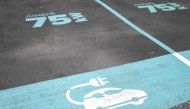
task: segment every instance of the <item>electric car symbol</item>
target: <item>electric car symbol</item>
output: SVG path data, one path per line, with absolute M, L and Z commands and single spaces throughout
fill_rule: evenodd
M 107 109 L 114 109 L 125 106 L 130 104 L 133 105 L 139 105 L 144 103 L 144 102 L 148 97 L 147 98 L 148 94 L 147 93 L 141 90 L 130 89 L 126 89 L 110 87 L 111 88 L 105 88 L 96 90 L 89 93 L 84 96 L 84 100 L 83 102 L 79 102 L 74 100 L 70 97 L 70 91 L 67 92 L 67 99 L 72 103 L 78 105 L 82 105 L 86 108 L 84 109 L 100 109 L 98 108 Z M 111 92 L 113 93 L 110 93 Z
M 113 88 L 103 88 L 105 89 L 101 89 L 93 91 L 89 93 L 84 96 L 84 105 L 85 109 L 96 109 L 100 108 L 105 109 L 113 109 L 124 106 L 131 104 L 134 105 L 139 105 L 145 102 L 143 101 L 148 98 L 146 93 L 144 91 L 138 90 L 129 89 Z M 116 91 L 119 93 L 111 94 L 107 94 L 111 91 Z M 99 97 L 95 97 L 94 95 L 98 96 L 96 95 L 99 94 Z M 101 94 L 102 96 L 102 97 L 100 96 Z

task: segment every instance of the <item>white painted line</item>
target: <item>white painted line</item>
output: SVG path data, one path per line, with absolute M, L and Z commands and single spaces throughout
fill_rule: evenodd
M 118 18 L 128 25 L 132 28 L 140 33 L 155 43 L 170 53 L 178 59 L 184 63 L 188 66 L 190 67 L 190 61 L 178 53 L 170 47 L 159 40 L 157 39 L 153 36 L 147 32 L 146 32 L 142 29 L 129 20 L 118 12 L 106 4 L 100 0 L 94 0 L 101 5 L 109 11 Z
M 177 53 L 173 53 L 173 55 L 184 63 L 188 66 L 190 67 L 190 61 L 189 60 L 178 53 L 176 52 Z

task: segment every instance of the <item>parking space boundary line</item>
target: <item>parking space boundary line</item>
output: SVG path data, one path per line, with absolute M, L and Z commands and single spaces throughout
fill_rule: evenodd
M 95 0 L 95 2 L 96 2 L 105 8 L 118 18 L 128 25 L 132 28 L 140 33 L 152 41 L 158 45 L 162 48 L 169 52 L 170 53 L 175 57 L 184 63 L 189 67 L 190 67 L 190 61 L 186 58 L 184 57 L 180 54 L 165 44 L 157 39 L 153 36 L 146 32 L 142 29 L 133 23 L 125 17 L 115 10 L 100 0 Z

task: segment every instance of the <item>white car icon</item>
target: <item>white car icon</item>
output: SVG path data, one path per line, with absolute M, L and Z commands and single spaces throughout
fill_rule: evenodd
M 130 89 L 112 88 L 104 88 L 102 89 L 96 90 L 89 93 L 84 96 L 84 105 L 85 109 L 100 109 L 98 108 L 107 109 L 113 109 L 124 106 L 131 104 L 134 105 L 139 105 L 145 102 L 143 101 L 145 100 L 149 97 L 147 97 L 147 93 L 143 91 L 139 90 Z M 110 91 L 119 91 L 119 93 L 111 94 L 106 94 Z M 103 96 L 101 97 L 93 97 L 98 94 Z

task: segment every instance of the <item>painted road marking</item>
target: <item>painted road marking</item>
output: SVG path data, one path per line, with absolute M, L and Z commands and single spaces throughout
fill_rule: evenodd
M 135 30 L 137 31 L 151 40 L 167 51 L 170 52 L 170 53 L 188 66 L 190 67 L 190 61 L 184 57 L 168 46 L 162 42 L 157 39 L 153 36 L 146 32 L 142 29 L 130 21 L 122 15 L 112 8 L 103 2 L 99 0 L 94 0 L 101 5 L 109 11 L 114 15 L 124 22 Z
M 29 15 L 28 14 L 25 20 L 27 22 L 32 21 L 36 21 L 33 26 L 33 28 L 39 28 L 43 26 L 47 19 L 49 19 L 49 20 L 52 26 L 53 25 L 55 26 L 60 25 L 65 25 L 70 23 L 74 20 L 75 23 L 84 22 L 88 21 L 87 20 L 87 18 L 81 13 L 80 12 L 76 13 L 77 12 L 73 13 L 69 13 L 68 15 L 66 14 L 58 14 L 58 15 L 54 13 L 50 12 L 52 13 L 39 14 Z
M 74 90 L 75 90 L 88 86 L 97 87 L 101 87 L 106 85 L 111 82 L 107 81 L 107 78 L 103 78 L 97 77 L 99 78 L 93 78 L 89 80 L 89 82 L 77 85 L 74 86 L 67 90 L 66 95 L 67 100 L 71 103 L 75 104 L 76 105 L 81 105 L 85 107 L 85 109 L 97 109 L 101 107 L 101 108 L 108 109 L 113 109 L 126 106 L 129 105 L 139 105 L 143 104 L 146 99 L 148 98 L 148 94 L 145 92 L 141 90 L 133 89 L 125 89 L 114 87 L 101 88 L 88 93 L 84 96 L 84 100 L 83 102 L 75 100 L 72 97 L 71 91 Z M 92 97 L 98 97 L 95 95 L 98 95 L 103 96 L 95 99 Z M 109 93 L 110 91 L 114 92 L 118 92 L 116 93 Z
M 136 6 L 140 9 L 149 9 L 147 10 L 151 13 L 155 13 L 159 11 L 157 10 L 166 11 L 174 11 L 178 9 L 179 10 L 181 10 L 188 9 L 184 6 L 182 6 L 176 3 L 158 3 L 160 4 L 156 3 L 141 3 L 139 4 L 135 4 L 135 6 Z
M 97 100 L 97 99 L 107 103 L 107 105 L 101 104 L 100 102 L 96 102 L 92 106 L 99 107 L 103 107 L 108 106 L 108 108 L 114 104 L 114 107 L 121 107 L 118 109 L 124 109 L 128 108 L 133 109 L 164 109 L 172 107 L 175 105 L 188 101 L 190 98 L 190 86 L 189 88 L 190 81 L 189 76 L 190 78 L 189 68 L 172 56 L 172 54 L 162 56 L 133 63 L 105 69 L 67 77 L 51 80 L 46 81 L 24 86 L 10 89 L 0 91 L 0 109 L 88 109 L 87 106 L 92 103 L 91 101 Z M 69 101 L 67 97 L 68 90 L 70 90 L 69 95 L 75 100 L 82 103 L 80 104 L 75 104 Z M 190 51 L 181 52 L 182 56 L 183 55 L 190 59 Z M 131 93 L 130 97 L 133 101 L 129 101 L 129 98 L 125 99 L 121 97 L 127 95 Z M 118 101 L 111 100 L 106 98 L 115 98 L 113 97 L 120 98 Z M 111 101 L 110 103 L 103 100 Z M 124 104 L 119 104 L 121 102 Z

